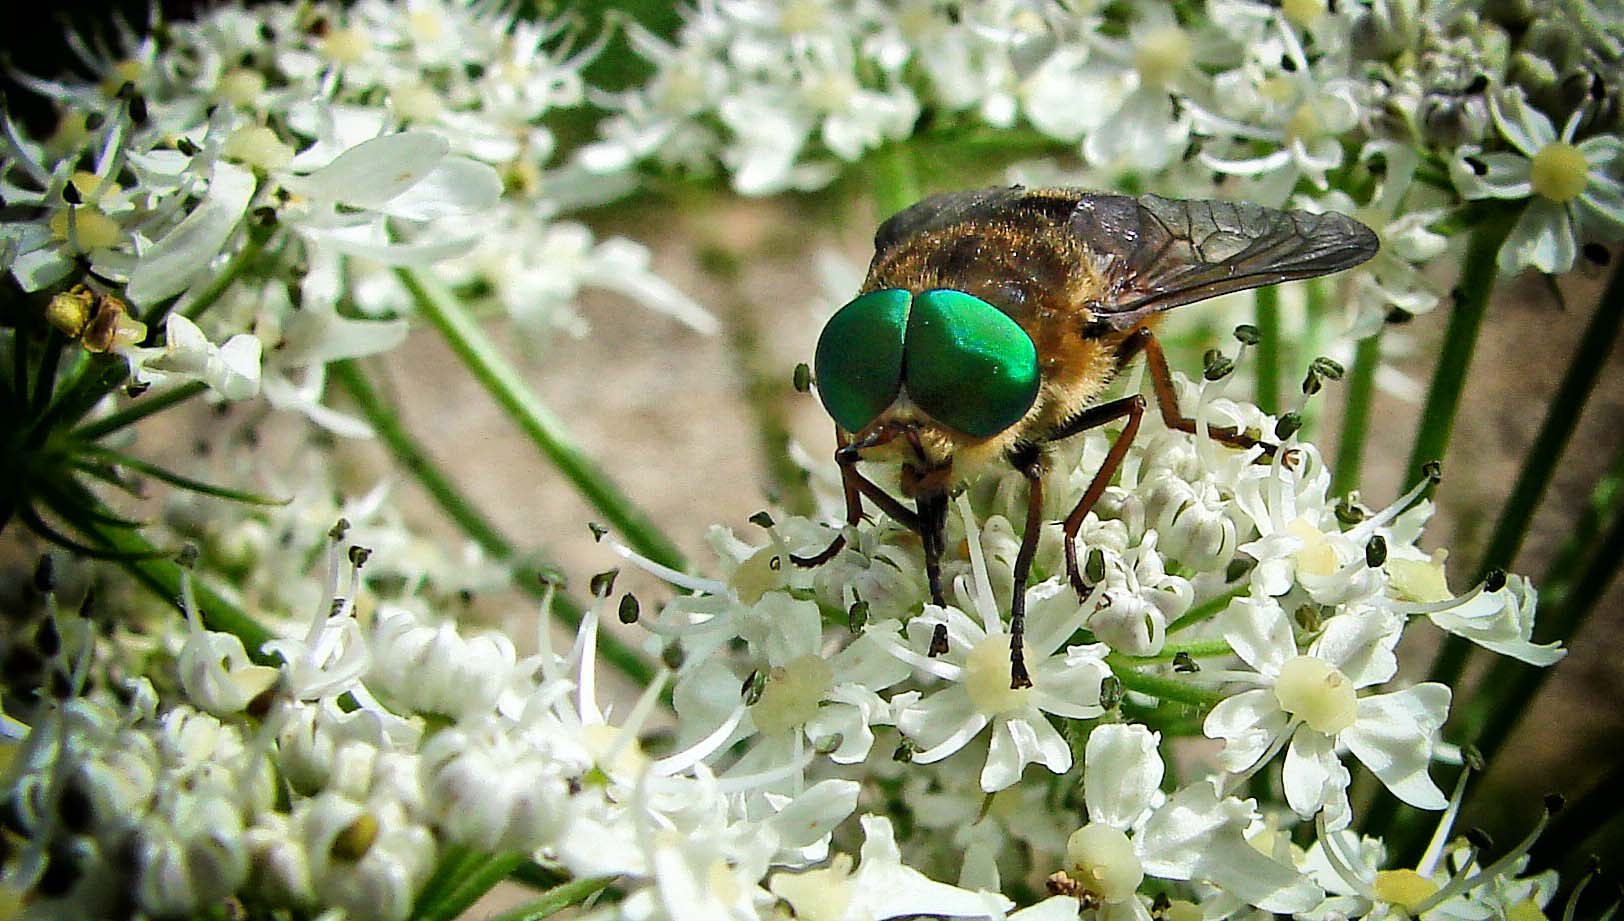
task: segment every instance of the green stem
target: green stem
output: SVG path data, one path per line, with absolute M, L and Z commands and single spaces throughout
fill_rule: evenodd
M 190 381 L 165 389 L 160 392 L 143 396 L 133 403 L 108 415 L 74 429 L 71 434 L 74 439 L 87 442 L 93 441 L 205 392 L 208 388 L 206 384 L 196 381 Z
M 1560 385 L 1550 401 L 1544 421 L 1531 446 L 1499 518 L 1479 569 L 1479 580 L 1491 569 L 1506 569 L 1512 564 L 1527 534 L 1528 527 L 1572 435 L 1580 415 L 1596 385 L 1624 321 L 1624 262 L 1615 270 L 1596 310 L 1582 335 Z
M 1115 676 L 1121 681 L 1124 688 L 1153 696 L 1165 701 L 1186 704 L 1206 711 L 1225 699 L 1221 693 L 1197 687 L 1185 681 L 1142 672 L 1133 667 L 1137 660 L 1116 654 L 1109 654 L 1105 661 Z
M 615 880 L 611 877 L 599 877 L 574 880 L 551 889 L 535 900 L 496 916 L 492 921 L 540 921 L 564 909 L 577 905 L 606 888 Z
M 1206 658 L 1233 655 L 1235 651 L 1226 640 L 1211 640 L 1184 644 L 1167 644 L 1159 653 L 1149 656 L 1128 656 L 1127 661 L 1137 665 L 1169 662 L 1182 653 L 1194 658 Z
M 1532 666 L 1510 659 L 1501 659 L 1490 669 L 1467 711 L 1463 738 L 1473 740 L 1485 757 L 1491 760 L 1528 710 L 1549 677 L 1551 669 Z M 1592 556 L 1559 604 L 1548 607 L 1541 624 L 1543 639 L 1571 643 L 1597 605 L 1624 562 L 1624 514 L 1617 514 L 1609 528 L 1601 537 Z
M 495 559 L 514 568 L 513 581 L 524 593 L 540 599 L 547 587 L 533 575 L 538 566 L 526 566 L 519 572 L 517 549 L 461 490 L 401 423 L 397 413 L 367 379 L 357 361 L 347 360 L 328 364 L 330 378 L 342 386 L 370 426 L 401 467 L 410 472 L 444 513 L 471 539 Z M 598 651 L 609 664 L 638 684 L 646 686 L 656 673 L 654 667 L 637 650 L 607 631 L 599 630 Z M 573 627 L 580 624 L 584 612 L 577 603 L 555 590 L 552 610 Z
M 1208 620 L 1225 610 L 1234 599 L 1247 593 L 1250 589 L 1250 582 L 1243 582 L 1221 594 L 1193 607 L 1169 625 L 1166 632 L 1168 636 Z
M 1383 330 L 1378 329 L 1375 333 L 1359 341 L 1349 375 L 1346 396 L 1331 489 L 1332 495 L 1345 496 L 1359 487 L 1361 469 L 1371 414 L 1375 374 L 1380 362 L 1380 344 Z
M 1281 412 L 1281 378 L 1283 359 L 1282 327 L 1278 289 L 1275 285 L 1257 289 L 1255 293 L 1255 323 L 1260 335 L 1256 351 L 1256 385 L 1258 406 L 1270 414 Z
M 902 143 L 891 143 L 877 150 L 871 157 L 871 189 L 876 211 L 880 220 L 885 220 L 920 200 L 921 193 L 911 147 Z
M 251 225 L 246 235 L 244 245 L 226 266 L 207 283 L 181 313 L 189 319 L 195 320 L 224 295 L 247 268 L 257 259 L 271 235 L 271 228 Z
M 601 466 L 575 445 L 559 420 L 545 407 L 452 294 L 429 274 L 403 268 L 396 273 L 412 294 L 422 315 L 433 325 L 486 390 L 522 429 L 534 445 L 607 520 L 632 548 L 653 561 L 678 570 L 686 567 L 681 554 L 657 527 L 602 471 Z
M 413 915 L 419 921 L 453 921 L 527 859 L 524 855 L 515 853 L 495 856 L 481 856 L 475 864 L 457 877 L 451 878 L 449 886 L 435 899 L 427 903 L 419 903 Z
M 1511 228 L 1511 216 L 1497 212 L 1489 215 L 1473 229 L 1468 241 L 1459 284 L 1422 414 L 1421 421 L 1406 470 L 1405 482 L 1415 482 L 1424 476 L 1423 467 L 1429 462 L 1442 460 L 1448 446 L 1461 395 L 1487 305 L 1496 277 L 1498 252 Z
M 194 597 L 204 622 L 210 629 L 226 632 L 239 637 L 250 657 L 262 664 L 275 664 L 277 659 L 260 651 L 263 644 L 274 638 L 274 634 L 201 580 L 193 577 Z M 179 611 L 181 567 L 170 559 L 141 559 L 137 560 L 121 560 L 120 564 L 138 581 L 159 598 L 171 604 Z M 151 554 L 157 549 L 136 531 L 104 526 L 95 526 L 87 522 L 77 525 L 99 543 L 121 554 Z

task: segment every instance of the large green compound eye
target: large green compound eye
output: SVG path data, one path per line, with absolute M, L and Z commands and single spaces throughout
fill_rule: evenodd
M 933 289 L 914 296 L 906 328 L 905 381 L 911 400 L 940 422 L 974 437 L 989 437 L 1007 429 L 1025 415 L 1035 401 L 1041 383 L 1035 344 L 1014 319 L 981 299 L 957 290 Z
M 814 367 L 819 396 L 830 416 L 846 431 L 856 432 L 873 420 L 895 400 L 902 384 L 904 335 L 908 328 L 909 304 L 913 295 L 902 289 L 888 289 L 862 294 L 835 312 L 823 329 L 816 348 Z

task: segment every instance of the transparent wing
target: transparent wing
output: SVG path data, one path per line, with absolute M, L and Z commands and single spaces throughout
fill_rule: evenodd
M 1315 214 L 1298 210 L 1279 210 L 1243 202 L 1174 200 L 1152 195 L 1133 197 L 1104 194 L 1081 194 L 1067 225 L 1087 245 L 1105 282 L 1105 293 L 1087 307 L 1118 329 L 1126 329 L 1157 312 L 1234 291 L 1327 274 L 1355 266 L 1374 256 L 1379 246 L 1375 233 L 1356 220 L 1334 212 Z

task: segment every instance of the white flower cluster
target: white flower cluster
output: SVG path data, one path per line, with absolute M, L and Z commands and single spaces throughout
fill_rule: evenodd
M 339 908 L 353 918 L 404 919 L 446 849 L 521 856 L 580 879 L 611 879 L 624 897 L 612 911 L 622 918 L 774 917 L 787 904 L 796 916 L 866 921 L 906 914 L 1004 918 L 1010 890 L 1047 875 L 1052 897 L 1016 913 L 1023 918 L 1150 917 L 1145 877 L 1163 880 L 1191 911 L 1227 915 L 1245 906 L 1317 919 L 1422 910 L 1453 900 L 1478 915 L 1551 896 L 1550 880 L 1518 882 L 1515 859 L 1486 870 L 1442 844 L 1416 869 L 1383 868 L 1381 845 L 1353 836 L 1349 754 L 1411 806 L 1441 810 L 1451 803 L 1429 777 L 1450 695 L 1443 685 L 1395 686 L 1394 648 L 1407 625 L 1422 619 L 1509 656 L 1549 665 L 1562 651 L 1530 644 L 1535 593 L 1514 575 L 1451 596 L 1442 556 L 1415 547 L 1430 508 L 1413 494 L 1381 512 L 1331 501 L 1317 449 L 1290 438 L 1274 462 L 1149 423 L 1081 537 L 1091 589 L 1083 599 L 1064 579 L 1059 528 L 1045 525 L 1027 605 L 1026 655 L 1033 687 L 1011 690 L 1004 611 L 1018 539 L 1009 521 L 1020 494 L 1014 482 L 980 481 L 956 499 L 943 566 L 953 605 L 929 605 L 918 539 L 889 522 L 846 529 L 850 545 L 821 568 L 798 568 L 789 557 L 818 549 L 831 532 L 803 518 L 772 525 L 761 547 L 714 531 L 723 577 L 710 581 L 663 570 L 611 541 L 614 551 L 688 589 L 647 625 L 666 666 L 622 715 L 601 707 L 596 646 L 607 593 L 587 616 L 568 651 L 555 651 L 543 622 L 538 653 L 523 658 L 503 634 L 467 635 L 406 603 L 377 602 L 360 578 L 370 553 L 332 538 L 327 588 L 308 623 L 256 649 L 279 664 L 257 664 L 235 637 L 206 630 L 187 589 L 190 626 L 172 661 L 181 700 L 161 706 L 146 679 L 126 682 L 122 705 L 105 693 L 70 697 L 37 720 L 12 768 L 9 795 L 28 843 L 3 878 L 39 914 L 106 911 L 120 891 L 151 915 L 199 913 L 230 894 L 255 904 Z M 1094 431 L 1054 460 L 1046 518 L 1057 520 L 1085 487 L 1110 440 Z M 1275 421 L 1204 384 L 1181 386 L 1200 426 L 1273 427 Z M 1194 732 L 1224 743 L 1210 772 L 1167 781 L 1171 740 Z M 867 815 L 858 865 L 832 844 L 867 789 L 905 822 Z M 1238 795 L 1243 782 L 1279 760 L 1286 810 Z M 90 658 L 89 629 L 73 628 L 59 655 L 82 687 Z M 645 743 L 668 683 L 677 716 L 668 744 L 652 752 Z M 1294 823 L 1313 822 L 1310 850 L 1289 845 Z
M 1303 192 L 1319 207 L 1358 212 L 1384 236 L 1385 260 L 1357 272 L 1371 305 L 1360 308 L 1356 332 L 1367 334 L 1393 307 L 1411 314 L 1431 308 L 1437 297 L 1412 270 L 1440 254 L 1444 240 L 1425 228 L 1460 200 L 1490 197 L 1528 202 L 1502 253 L 1503 270 L 1568 271 L 1582 242 L 1615 240 L 1624 234 L 1624 187 L 1621 183 L 1617 50 L 1624 45 L 1624 22 L 1584 3 L 1573 3 L 1583 31 L 1519 19 L 1515 4 L 1481 15 L 1456 4 L 1387 0 L 1366 4 L 1296 0 L 1282 4 L 1227 0 L 1174 6 L 1161 2 L 1111 6 L 1050 0 L 1007 0 L 970 4 L 860 0 L 701 0 L 690 10 L 674 44 L 632 26 L 633 44 L 656 69 L 648 84 L 604 101 L 616 111 L 578 161 L 585 169 L 610 175 L 642 160 L 703 172 L 719 160 L 739 192 L 753 195 L 824 186 L 848 163 L 886 144 L 928 133 L 945 145 L 973 144 L 1030 126 L 1057 151 L 1069 145 L 1090 168 L 1083 181 L 1114 187 L 1121 181 L 1183 198 L 1235 197 L 1276 206 Z M 1417 161 L 1425 157 L 1425 183 L 1411 186 Z M 1484 147 L 1512 150 L 1481 157 Z
M 511 12 L 464 0 L 393 3 L 376 0 L 358 4 L 277 4 L 215 7 L 196 21 L 165 23 L 151 36 L 122 31 L 122 60 L 76 45 L 96 84 L 18 78 L 57 104 L 60 119 L 52 136 L 36 141 L 8 118 L 0 118 L 0 191 L 10 207 L 0 230 L 0 266 L 29 292 L 83 279 L 115 306 L 107 317 L 92 303 L 63 302 L 50 319 L 89 348 L 125 354 L 139 383 L 160 378 L 201 379 L 225 399 L 265 398 L 347 435 L 365 428 L 321 406 L 323 368 L 330 361 L 374 354 L 401 343 L 413 301 L 391 270 L 435 265 L 498 308 L 538 326 L 580 326 L 568 307 L 583 285 L 618 290 L 700 329 L 715 325 L 708 314 L 649 270 L 647 251 L 627 239 L 595 241 L 582 225 L 555 219 L 560 209 L 620 193 L 626 184 L 552 170 L 555 141 L 545 121 L 551 112 L 584 104 L 580 69 L 597 48 L 572 50 L 575 35 L 558 23 L 520 21 Z M 149 328 L 165 322 L 164 339 L 144 348 Z

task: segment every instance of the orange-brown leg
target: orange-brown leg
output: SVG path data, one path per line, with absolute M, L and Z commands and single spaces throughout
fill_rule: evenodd
M 1042 526 L 1042 490 L 1043 458 L 1036 446 L 1029 446 L 1010 459 L 1017 470 L 1026 478 L 1028 485 L 1028 498 L 1025 528 L 1013 570 L 1013 590 L 1009 630 L 1010 634 L 1011 689 L 1030 688 L 1032 684 L 1024 658 L 1024 623 L 1025 591 Z
M 1065 427 L 1052 434 L 1048 440 L 1057 440 L 1126 417 L 1127 423 L 1112 445 L 1087 489 L 1063 524 L 1065 560 L 1069 580 L 1081 599 L 1092 591 L 1083 580 L 1078 564 L 1075 542 L 1076 535 L 1087 515 L 1093 508 L 1114 476 L 1139 429 L 1146 405 L 1143 395 L 1134 395 L 1089 408 L 1075 416 Z
M 914 531 L 920 532 L 919 517 L 857 471 L 855 466 L 860 458 L 855 451 L 850 450 L 849 439 L 837 431 L 838 446 L 834 456 L 841 473 L 846 509 L 846 524 L 857 525 L 863 517 L 862 497 L 867 496 L 895 520 Z M 811 557 L 790 556 L 795 565 L 809 568 L 823 564 L 834 557 L 845 545 L 845 535 L 841 534 L 835 538 L 826 549 Z
M 1179 405 L 1170 370 L 1164 352 L 1149 327 L 1138 327 L 1118 347 L 1119 364 L 1124 364 L 1140 352 L 1144 352 L 1147 367 L 1163 422 L 1168 428 L 1192 434 L 1198 432 L 1195 420 L 1183 414 Z M 1207 437 L 1226 445 L 1242 449 L 1260 445 L 1264 448 L 1263 458 L 1272 457 L 1276 450 L 1276 446 L 1230 427 L 1208 427 Z

